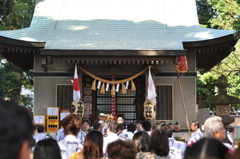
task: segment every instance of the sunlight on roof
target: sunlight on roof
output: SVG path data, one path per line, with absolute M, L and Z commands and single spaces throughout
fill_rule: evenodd
M 21 37 L 20 40 L 31 41 L 36 41 L 38 40 L 28 37 Z
M 199 38 L 208 38 L 209 39 L 214 37 L 209 33 L 211 32 L 207 31 L 205 32 L 200 32 L 195 34 L 194 37 Z
M 73 30 L 83 30 L 88 28 L 90 27 L 84 26 L 70 26 L 70 29 Z

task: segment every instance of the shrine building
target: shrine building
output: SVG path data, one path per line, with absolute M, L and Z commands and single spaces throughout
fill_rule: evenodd
M 133 122 L 138 119 L 144 119 L 144 109 L 143 105 L 146 98 L 148 77 L 148 67 L 151 66 L 151 72 L 157 92 L 156 120 L 163 120 L 174 123 L 179 122 L 182 128 L 187 128 L 181 95 L 179 88 L 176 66 L 179 57 L 187 56 L 188 69 L 181 79 L 181 85 L 187 113 L 190 122 L 196 118 L 197 103 L 196 96 L 196 72 L 198 68 L 209 70 L 230 54 L 236 42 L 233 36 L 233 31 L 204 28 L 199 25 L 195 0 L 37 0 L 34 15 L 30 26 L 24 29 L 5 31 L 0 31 L 0 54 L 6 59 L 25 70 L 34 70 L 34 106 L 33 111 L 35 115 L 45 115 L 47 107 L 58 107 L 69 110 L 73 99 L 73 85 L 72 85 L 75 63 L 78 67 L 78 75 L 82 99 L 85 105 L 84 116 L 89 118 L 93 121 L 98 119 L 99 113 L 112 113 L 113 104 L 111 92 L 113 85 L 99 82 L 98 78 L 110 81 L 125 81 L 114 86 L 115 93 L 114 104 L 116 115 L 124 118 L 126 123 Z M 96 90 L 91 90 L 95 79 Z M 123 88 L 126 92 L 122 93 Z

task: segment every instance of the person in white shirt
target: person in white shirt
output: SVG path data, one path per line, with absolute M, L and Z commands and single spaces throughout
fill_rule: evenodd
M 82 123 L 82 127 L 77 137 L 80 141 L 81 139 L 81 143 L 83 146 L 86 136 L 88 133 L 90 126 L 90 121 L 88 120 L 83 120 Z
M 106 124 L 105 122 L 107 118 L 107 115 L 104 113 L 100 113 L 98 117 L 99 118 L 99 122 L 101 125 L 102 134 L 105 135 L 106 135 L 106 130 L 108 126 L 107 122 Z
M 185 150 L 186 150 L 187 144 L 184 143 L 180 141 L 177 141 L 173 136 L 173 129 L 167 124 L 162 124 L 161 129 L 161 131 L 165 131 L 167 133 L 169 144 L 170 152 L 173 152 L 177 154 L 177 153 L 181 154 L 178 156 L 182 156 L 180 157 L 183 158 Z
M 226 137 L 226 130 L 223 124 L 222 119 L 220 116 L 213 116 L 211 117 L 210 117 L 206 120 L 204 124 L 205 136 L 208 138 L 214 138 L 222 142 Z M 233 146 L 232 148 L 232 145 L 225 143 L 223 143 L 229 150 L 230 153 L 233 153 L 235 150 Z
M 61 152 L 62 159 L 70 159 L 71 155 L 76 152 L 80 152 L 80 151 L 82 148 L 83 147 L 80 140 L 76 138 L 80 130 L 81 126 L 81 121 L 80 117 L 75 115 L 76 114 L 70 114 L 62 120 L 62 128 L 63 126 L 65 136 L 64 139 L 58 142 Z
M 99 122 L 95 122 L 94 124 L 93 122 L 92 129 L 95 130 L 102 132 L 102 128 L 100 123 Z
M 121 139 L 121 137 L 119 137 L 116 133 L 116 131 L 117 123 L 113 122 L 110 122 L 107 129 L 107 135 L 108 136 L 104 137 L 103 150 L 104 155 L 106 156 L 106 149 L 108 144 L 119 139 Z
M 118 117 L 116 121 L 118 124 L 123 124 L 124 123 L 124 119 L 122 117 Z
M 161 130 L 155 129 L 151 134 L 151 144 L 153 151 L 157 156 L 157 159 L 182 159 L 181 153 L 180 150 L 177 149 L 172 147 L 171 149 L 168 138 L 167 132 L 163 130 Z
M 193 133 L 192 133 L 190 138 L 188 140 L 188 145 L 191 145 L 195 143 L 203 137 L 203 134 L 200 129 L 200 123 L 196 121 L 192 121 L 191 128 L 193 131 Z
M 152 131 L 151 132 L 151 127 L 152 127 L 150 122 L 146 120 L 144 121 L 143 122 L 142 126 L 145 132 L 150 136 Z
M 151 144 L 151 137 L 144 131 L 140 131 L 135 134 L 134 133 L 133 142 L 135 143 L 137 150 L 138 153 L 137 154 L 136 159 L 156 159 L 157 157 L 158 156 L 154 153 L 152 151 L 153 148 Z
M 45 129 L 43 125 L 41 125 L 37 127 L 37 133 L 32 137 L 34 138 L 36 143 L 41 140 L 48 138 L 50 138 L 44 133 L 44 129 Z
M 122 134 L 126 134 L 127 130 L 126 128 L 126 124 L 124 123 L 124 119 L 122 117 L 118 117 L 116 121 L 118 125 L 119 124 L 123 124 L 124 126 L 124 128 Z
M 56 135 L 56 141 L 58 141 L 58 142 L 64 139 L 64 130 L 62 126 L 57 132 Z
M 55 138 L 57 142 L 58 140 L 58 142 L 64 139 L 64 130 L 62 126 L 61 126 L 60 130 L 59 128 L 56 134 L 56 138 Z M 60 125 L 63 125 L 61 124 L 63 119 L 60 121 Z
M 121 137 L 125 139 L 125 135 L 127 131 L 123 123 L 119 124 L 117 126 L 117 134 L 120 138 Z
M 140 120 L 136 120 L 135 124 L 136 126 L 136 131 L 135 129 L 134 134 L 139 131 L 144 131 L 142 126 L 143 122 Z
M 127 132 L 125 134 L 125 139 L 128 140 L 132 140 L 134 135 L 134 131 L 136 130 L 136 127 L 134 123 L 129 123 L 127 126 Z

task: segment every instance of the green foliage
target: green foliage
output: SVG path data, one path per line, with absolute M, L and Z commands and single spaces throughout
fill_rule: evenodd
M 21 97 L 20 99 L 20 95 L 22 86 L 29 89 L 33 89 L 32 82 L 32 75 L 30 72 L 26 73 L 23 72 L 22 69 L 18 68 L 18 67 L 11 63 L 6 61 L 7 60 L 2 59 L 0 63 L 0 98 L 2 99 L 11 98 L 9 99 L 17 103 L 27 101 L 26 97 Z
M 197 89 L 197 93 L 199 97 L 200 95 L 203 101 L 209 96 L 212 95 L 216 95 L 216 87 L 214 86 L 217 78 L 222 75 L 226 76 L 228 80 L 229 86 L 227 89 L 228 94 L 239 98 L 240 96 L 240 42 L 238 42 L 235 47 L 236 49 L 235 51 L 231 52 L 231 54 L 217 65 L 210 70 L 210 72 L 198 71 Z M 198 4 L 198 9 L 199 23 L 205 26 L 213 28 L 228 30 L 236 30 L 235 38 L 239 39 L 240 37 L 239 33 L 240 25 L 240 0 L 196 0 L 197 6 Z M 215 107 L 204 104 L 204 106 L 209 108 L 213 110 Z M 234 107 L 237 108 L 236 104 Z
M 233 30 L 238 30 L 239 32 L 240 24 L 239 26 L 240 22 L 240 1 L 238 0 L 208 0 L 209 4 L 214 8 L 216 12 L 216 16 L 210 19 L 210 22 L 212 27 L 216 27 L 220 29 Z M 237 37 L 238 39 L 240 38 L 238 37 Z
M 215 13 L 216 15 L 214 8 L 206 1 L 208 0 L 196 0 L 197 8 L 198 17 L 199 21 L 202 26 L 210 28 L 211 27 L 211 23 L 209 22 L 209 18 L 210 19 L 215 16 Z
M 240 1 L 238 0 L 196 0 L 198 14 L 199 22 L 200 24 L 209 28 L 223 29 L 226 30 L 236 30 L 235 36 L 237 40 L 238 39 L 240 38 Z
M 240 49 L 240 43 L 238 42 L 235 47 L 236 47 L 236 51 L 233 52 L 226 58 L 213 68 L 210 70 L 215 74 L 220 75 L 224 75 L 227 77 L 229 85 L 228 90 L 228 94 L 233 96 L 240 97 L 240 52 L 239 47 Z
M 216 95 L 217 90 L 216 86 L 217 80 L 217 76 L 215 75 L 211 72 L 207 72 L 205 73 L 201 71 L 198 71 L 197 74 L 197 92 L 198 100 L 200 97 L 203 101 L 207 99 L 207 97 L 211 96 Z M 212 105 L 210 105 L 203 102 L 203 106 L 206 108 L 210 108 L 208 109 L 213 110 L 216 108 Z
M 33 106 L 33 101 L 32 97 L 29 96 L 31 95 L 20 95 L 20 100 L 19 105 L 25 107 L 32 108 Z
M 21 69 L 1 58 L 0 59 L 0 97 L 1 99 L 10 98 L 10 100 L 20 104 L 20 105 L 25 106 L 31 107 L 32 105 L 32 98 L 31 98 L 27 95 L 20 95 L 22 87 L 32 90 L 33 89 L 32 76 L 32 72 L 30 71 L 25 72 Z M 29 26 L 30 25 L 34 10 L 35 2 L 35 0 L 0 0 L 0 30 L 11 30 L 25 28 Z
M 7 15 L 8 15 L 12 12 L 13 0 L 0 0 L 0 17 Z
M 12 8 L 10 14 L 5 15 L 0 13 L 1 14 L 0 16 L 2 17 L 0 23 L 0 30 L 12 30 L 17 29 L 24 28 L 29 26 L 31 22 L 34 10 L 35 2 L 36 1 L 28 0 L 13 0 L 13 4 L 11 6 Z

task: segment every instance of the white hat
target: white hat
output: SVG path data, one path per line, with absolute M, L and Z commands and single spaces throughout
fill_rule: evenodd
M 123 123 L 124 121 L 125 120 L 121 117 L 118 117 L 117 119 L 117 123 Z
M 104 113 L 100 113 L 99 116 L 104 116 L 105 118 L 106 114 Z
M 98 123 L 103 124 L 105 123 L 103 122 L 105 121 L 101 120 L 99 121 L 98 122 Z

